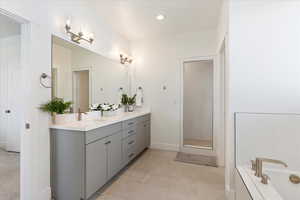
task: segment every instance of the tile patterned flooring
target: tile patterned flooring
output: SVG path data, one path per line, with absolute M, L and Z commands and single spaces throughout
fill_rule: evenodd
M 156 150 L 147 150 L 114 181 L 103 192 L 96 200 L 225 200 L 224 183 L 224 169 L 183 163 L 174 161 L 177 152 L 172 152 Z
M 20 176 L 20 167 L 19 154 L 17 153 L 12 153 L 4 151 L 0 149 L 0 199 L 3 200 L 19 200 L 19 192 L 20 186 L 19 188 Z

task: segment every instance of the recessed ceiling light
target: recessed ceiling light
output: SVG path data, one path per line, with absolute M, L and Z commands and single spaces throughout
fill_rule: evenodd
M 166 19 L 165 18 L 165 16 L 161 14 L 160 14 L 156 16 L 156 19 L 161 21 L 162 20 Z

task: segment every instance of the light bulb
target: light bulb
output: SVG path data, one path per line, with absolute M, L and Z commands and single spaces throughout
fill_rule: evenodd
M 160 14 L 156 16 L 156 19 L 160 21 L 165 19 L 165 16 L 161 14 Z

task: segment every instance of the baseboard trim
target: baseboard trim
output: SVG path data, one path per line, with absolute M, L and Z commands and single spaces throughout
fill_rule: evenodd
M 152 143 L 150 148 L 153 149 L 165 150 L 172 151 L 179 151 L 179 146 L 174 144 L 162 143 L 154 143 L 153 145 Z

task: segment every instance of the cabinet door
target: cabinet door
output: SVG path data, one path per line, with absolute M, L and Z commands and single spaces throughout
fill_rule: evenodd
M 108 137 L 107 141 L 108 145 L 108 179 L 110 179 L 119 172 L 122 167 L 122 132 L 119 132 L 115 134 Z
M 86 145 L 86 198 L 88 198 L 98 190 L 106 183 L 107 179 L 107 141 L 106 139 L 102 139 Z
M 148 123 L 147 121 L 144 125 L 145 129 L 145 148 L 148 147 L 150 147 L 151 141 L 151 124 L 149 120 Z
M 137 154 L 141 153 L 144 150 L 145 146 L 146 139 L 145 134 L 145 130 L 144 123 L 139 123 L 137 126 L 136 141 L 136 146 Z

